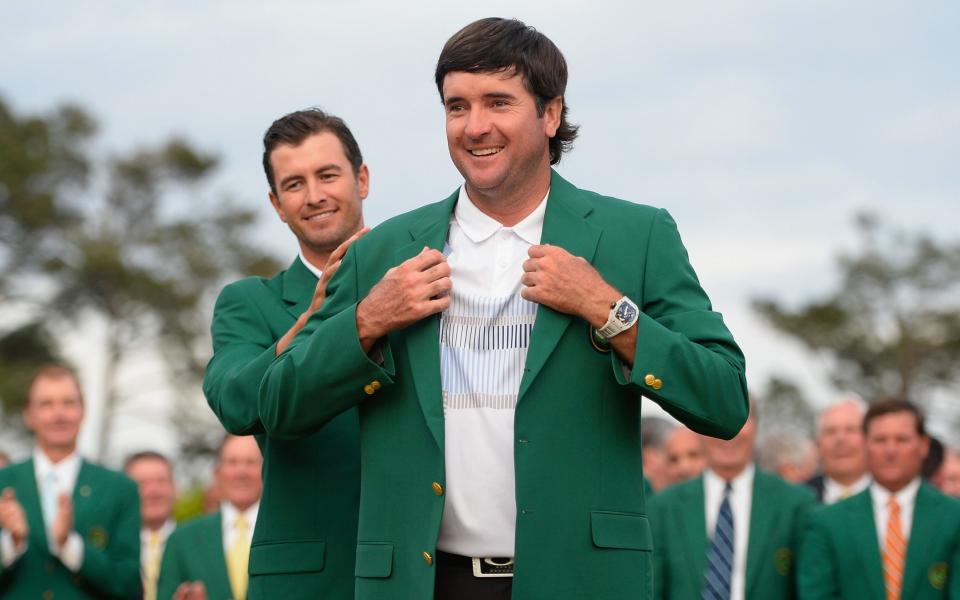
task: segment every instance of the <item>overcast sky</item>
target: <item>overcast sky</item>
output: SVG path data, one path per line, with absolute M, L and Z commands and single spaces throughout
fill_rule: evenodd
M 20 113 L 43 112 L 66 100 L 78 102 L 98 117 L 102 126 L 99 149 L 116 154 L 178 134 L 222 157 L 220 173 L 198 201 L 216 202 L 224 193 L 263 212 L 258 238 L 289 258 L 296 252 L 293 239 L 269 209 L 260 163 L 262 134 L 273 118 L 315 104 L 345 118 L 355 133 L 372 173 L 372 189 L 365 208 L 368 225 L 448 195 L 461 181 L 446 152 L 441 105 L 431 75 L 444 40 L 462 26 L 483 16 L 517 17 L 547 34 L 564 52 L 571 72 L 566 98 L 572 120 L 581 125 L 580 139 L 558 170 L 577 186 L 668 209 L 675 216 L 700 278 L 747 354 L 749 382 L 759 386 L 776 370 L 798 379 L 819 403 L 829 400 L 821 366 L 788 340 L 774 334 L 749 311 L 749 298 L 765 294 L 798 302 L 829 289 L 836 282 L 832 256 L 854 244 L 852 218 L 858 210 L 873 210 L 889 223 L 956 236 L 960 219 L 960 3 L 835 1 L 535 2 L 440 3 L 436 2 L 201 2 L 191 1 L 70 3 L 37 0 L 0 5 L 0 95 Z M 96 432 L 87 430 L 84 445 L 93 445 Z M 137 439 L 120 442 L 120 449 L 136 446 Z

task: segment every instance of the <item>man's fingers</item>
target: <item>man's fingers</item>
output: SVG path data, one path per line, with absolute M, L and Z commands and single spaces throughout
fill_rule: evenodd
M 416 271 L 423 271 L 435 265 L 447 261 L 442 252 L 426 247 L 419 254 L 409 259 L 404 263 L 412 269 Z
M 528 272 L 532 272 L 538 270 L 539 264 L 537 259 L 530 258 L 524 261 L 522 264 L 523 271 Z
M 423 272 L 428 283 L 446 277 L 450 277 L 451 270 L 448 263 L 444 261 L 433 266 L 427 269 Z
M 427 289 L 427 295 L 429 298 L 433 298 L 449 292 L 452 288 L 452 282 L 449 277 L 445 277 L 436 280 L 428 284 Z
M 536 274 L 531 272 L 526 272 L 521 277 L 521 283 L 525 286 L 532 287 L 537 285 L 538 278 Z
M 547 252 L 547 245 L 532 245 L 528 250 L 528 255 L 532 258 L 540 258 L 546 256 Z
M 343 257 L 351 244 L 357 239 L 371 230 L 367 227 L 363 227 L 340 244 L 330 255 L 327 262 L 327 266 L 324 270 L 332 263 L 340 261 Z
M 2 496 L 0 496 L 0 501 L 16 501 L 15 490 L 11 487 L 7 487 L 3 489 Z

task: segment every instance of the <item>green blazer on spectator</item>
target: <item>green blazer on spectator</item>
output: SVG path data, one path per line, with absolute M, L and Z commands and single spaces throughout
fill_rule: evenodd
M 218 511 L 214 514 L 202 516 L 179 526 L 168 539 L 163 556 L 157 589 L 157 600 L 170 600 L 179 585 L 188 581 L 202 581 L 205 586 L 208 600 L 228 600 L 232 597 L 223 545 L 222 514 Z
M 253 537 L 249 565 L 251 577 L 248 592 L 249 600 L 340 598 L 352 598 L 359 492 L 359 424 L 356 410 L 345 412 L 311 435 L 298 440 L 284 440 L 266 436 L 258 414 L 257 396 L 263 374 L 274 359 L 276 343 L 310 304 L 318 280 L 297 257 L 289 268 L 270 279 L 251 277 L 225 286 L 217 301 L 212 324 L 214 354 L 205 374 L 204 389 L 207 401 L 227 431 L 239 435 L 255 434 L 263 454 L 263 494 Z
M 794 597 L 795 570 L 794 565 L 804 518 L 816 503 L 813 493 L 809 489 L 788 483 L 771 474 L 756 470 L 754 475 L 745 574 L 745 600 L 789 599 Z M 704 480 L 703 475 L 663 490 L 650 500 L 650 515 L 654 538 L 654 598 L 661 600 L 700 600 L 704 583 L 704 573 L 709 542 L 706 527 Z
M 0 470 L 0 489 L 12 487 L 25 513 L 29 528 L 28 547 L 24 555 L 6 569 L 0 568 L 0 598 L 20 599 L 37 598 L 63 600 L 123 599 L 138 598 L 142 592 L 140 574 L 140 526 L 139 497 L 136 484 L 125 475 L 82 460 L 72 497 L 74 513 L 74 530 L 82 537 L 84 550 L 80 571 L 74 574 L 49 553 L 33 459 Z
M 798 567 L 799 600 L 869 600 L 886 598 L 881 553 L 869 488 L 859 494 L 830 506 L 821 507 L 811 514 L 800 552 Z M 902 600 L 960 599 L 960 503 L 924 483 L 918 490 L 915 502 L 902 583 Z
M 743 356 L 697 281 L 672 218 L 664 211 L 577 189 L 553 172 L 541 238 L 591 262 L 604 278 L 641 307 L 635 363 L 626 373 L 618 358 L 591 345 L 588 323 L 539 305 L 515 412 L 516 564 L 512 595 L 514 600 L 648 598 L 651 590 L 651 536 L 644 504 L 639 428 L 641 394 L 650 397 L 693 429 L 709 435 L 733 437 L 748 415 Z M 354 243 L 331 281 L 325 305 L 270 368 L 261 389 L 261 418 L 270 434 L 295 437 L 309 434 L 349 408 L 360 405 L 362 492 L 356 561 L 358 600 L 404 600 L 432 598 L 434 586 L 434 558 L 444 504 L 444 424 L 437 317 L 426 318 L 391 335 L 382 347 L 382 363 L 367 356 L 359 343 L 355 323 L 356 305 L 389 269 L 429 247 L 443 249 L 458 194 L 387 221 Z

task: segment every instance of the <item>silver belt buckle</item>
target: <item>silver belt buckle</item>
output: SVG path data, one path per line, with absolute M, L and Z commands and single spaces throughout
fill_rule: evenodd
M 478 578 L 501 577 L 513 577 L 514 565 L 514 558 L 476 557 L 472 558 L 473 575 Z

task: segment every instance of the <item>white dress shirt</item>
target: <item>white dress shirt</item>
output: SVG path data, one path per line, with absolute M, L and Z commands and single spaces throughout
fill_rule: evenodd
M 756 467 L 751 463 L 732 480 L 729 501 L 733 517 L 734 537 L 734 552 L 731 582 L 731 593 L 730 600 L 744 600 L 746 567 L 754 475 Z M 705 514 L 708 540 L 712 538 L 727 482 L 708 468 L 704 472 Z
M 51 492 L 56 499 L 63 493 L 72 498 L 75 485 L 82 463 L 80 456 L 75 452 L 54 464 L 38 447 L 33 450 L 34 475 L 37 483 L 43 521 L 45 526 L 48 548 L 51 555 L 58 558 L 71 572 L 77 573 L 82 565 L 84 549 L 83 540 L 75 530 L 70 532 L 63 546 L 57 548 L 53 538 L 52 527 L 56 516 L 57 504 L 53 504 L 49 510 L 44 500 L 46 494 Z M 9 567 L 26 552 L 28 543 L 25 539 L 18 549 L 14 547 L 12 536 L 5 530 L 0 533 L 0 550 L 2 550 L 2 563 L 4 567 Z M 46 490 L 47 480 L 52 480 L 55 487 L 51 490 Z M 49 514 L 51 508 L 53 513 Z
M 221 507 L 223 546 L 225 554 L 229 554 L 236 540 L 237 532 L 235 525 L 237 517 L 241 514 L 245 517 L 247 525 L 247 529 L 246 533 L 248 546 L 251 542 L 259 508 L 259 502 L 255 503 L 242 512 L 229 502 L 222 502 Z
M 516 510 L 514 467 L 514 414 L 537 305 L 520 297 L 522 269 L 529 247 L 540 243 L 547 200 L 546 196 L 532 212 L 513 227 L 506 227 L 475 207 L 462 186 L 451 220 L 445 251 L 451 271 L 451 305 L 440 317 L 441 378 L 444 408 L 445 442 L 445 502 L 437 548 L 450 553 L 474 557 L 512 557 L 514 553 Z
M 322 274 L 322 269 L 319 267 L 311 263 L 305 256 L 301 247 L 298 251 L 298 254 L 301 261 L 306 267 L 310 271 L 319 279 L 321 278 Z
M 889 515 L 889 503 L 891 496 L 895 497 L 900 509 L 901 529 L 904 539 L 908 544 L 913 518 L 914 507 L 917 493 L 921 482 L 919 476 L 902 489 L 894 494 L 874 481 L 870 486 L 870 493 L 873 505 L 875 525 L 877 532 L 880 551 L 883 552 Z
M 141 568 L 144 573 L 147 569 L 147 562 L 149 558 L 150 537 L 154 530 L 144 527 L 140 529 L 141 552 Z M 170 535 L 176 529 L 176 524 L 174 520 L 168 518 L 157 531 L 160 543 L 158 549 L 159 555 L 162 557 L 165 548 L 166 542 Z
M 825 475 L 823 479 L 824 483 L 823 504 L 829 505 L 859 493 L 866 489 L 871 483 L 871 476 L 866 472 L 862 477 L 852 484 L 846 486 L 832 479 Z

